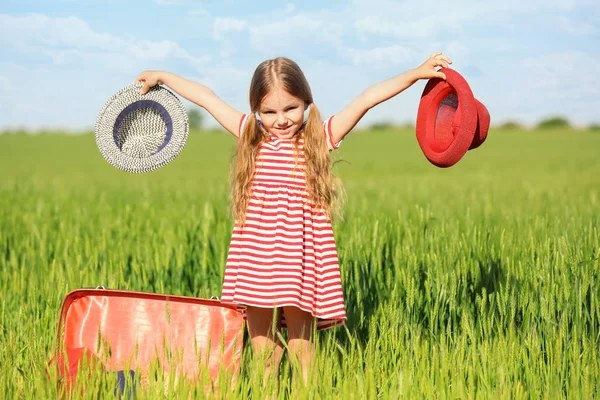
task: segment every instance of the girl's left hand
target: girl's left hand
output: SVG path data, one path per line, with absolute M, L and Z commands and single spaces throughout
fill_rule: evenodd
M 446 78 L 445 74 L 438 72 L 437 67 L 449 67 L 449 64 L 453 64 L 451 60 L 440 52 L 436 52 L 431 55 L 429 59 L 424 62 L 423 64 L 416 68 L 417 73 L 420 79 L 425 79 L 440 78 L 445 80 Z

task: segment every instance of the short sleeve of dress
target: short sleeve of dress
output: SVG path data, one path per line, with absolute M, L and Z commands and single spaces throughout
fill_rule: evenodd
M 248 119 L 249 114 L 243 114 L 240 120 L 239 125 L 238 138 L 241 138 L 245 125 Z
M 338 141 L 340 142 L 334 143 L 331 130 L 331 123 L 334 116 L 331 116 L 325 120 L 324 123 L 324 132 L 327 145 L 330 151 L 332 151 L 338 148 L 341 144 L 343 140 Z

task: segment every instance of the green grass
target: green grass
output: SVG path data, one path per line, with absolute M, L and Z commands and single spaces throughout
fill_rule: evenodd
M 412 133 L 385 130 L 352 133 L 334 155 L 342 161 L 334 167 L 347 192 L 344 219 L 334 223 L 349 321 L 346 326 L 318 334 L 317 380 L 306 388 L 293 388 L 288 366 L 281 370 L 280 398 L 587 398 L 600 397 L 600 271 L 600 135 L 587 132 L 490 132 L 487 142 L 449 169 L 439 169 L 426 162 Z M 180 157 L 164 168 L 145 175 L 129 175 L 108 165 L 97 149 L 92 135 L 0 135 L 0 398 L 56 398 L 54 384 L 45 377 L 45 366 L 52 356 L 59 306 L 65 294 L 74 288 L 102 285 L 113 288 L 205 297 L 219 295 L 232 224 L 227 205 L 228 170 L 235 143 L 230 134 L 214 133 L 192 134 Z M 246 350 L 234 397 L 244 398 L 260 390 L 260 364 Z M 158 381 L 139 398 L 187 398 L 188 387 L 182 384 L 165 395 L 165 382 Z M 96 377 L 86 384 L 85 398 L 111 398 L 112 385 Z

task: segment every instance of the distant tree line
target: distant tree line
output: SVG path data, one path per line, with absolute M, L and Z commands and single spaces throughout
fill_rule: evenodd
M 527 130 L 531 129 L 540 130 L 559 130 L 582 129 L 596 132 L 600 132 L 600 123 L 592 123 L 585 127 L 575 128 L 566 117 L 559 116 L 551 116 L 540 121 L 533 128 L 512 120 L 508 120 L 499 124 L 492 124 L 492 129 L 509 130 Z M 410 131 L 414 132 L 416 126 L 412 123 L 396 123 L 388 121 L 380 121 L 363 128 L 368 130 L 383 131 Z M 187 112 L 190 131 L 197 132 L 204 129 L 205 114 L 197 108 L 191 108 Z M 25 128 L 17 128 L 13 129 L 8 129 L 0 130 L 0 134 L 27 134 L 32 133 L 43 134 L 66 133 L 59 130 L 53 130 L 31 131 Z
M 566 130 L 575 129 L 568 119 L 560 116 L 552 116 L 547 118 L 543 119 L 536 124 L 533 128 L 537 130 Z M 497 128 L 508 130 L 528 129 L 525 126 L 515 121 L 507 121 L 497 126 Z M 600 123 L 592 123 L 587 126 L 580 128 L 592 131 L 600 131 Z
M 575 129 L 568 119 L 560 116 L 552 116 L 539 121 L 534 127 L 529 127 L 516 121 L 510 120 L 497 124 L 492 124 L 492 128 L 504 130 L 526 130 L 530 129 L 541 130 L 566 130 Z M 370 130 L 414 130 L 415 128 L 414 124 L 407 123 L 403 124 L 395 124 L 389 121 L 373 123 L 367 128 Z M 600 123 L 592 123 L 585 127 L 577 128 L 592 131 L 596 131 L 600 132 Z
M 188 113 L 188 121 L 190 130 L 198 130 L 202 129 L 203 120 L 203 116 L 201 112 L 197 108 L 193 108 L 193 109 L 188 110 L 187 115 Z
M 556 130 L 560 129 L 567 130 L 574 128 L 568 119 L 560 116 L 551 116 L 540 121 L 532 128 L 539 130 Z M 368 126 L 367 129 L 379 131 L 388 130 L 415 130 L 414 124 L 410 123 L 399 124 L 388 121 L 379 121 Z M 188 115 L 190 130 L 200 130 L 203 128 L 204 116 L 196 107 L 188 111 Z M 503 130 L 523 130 L 528 129 L 526 126 L 516 121 L 509 120 L 498 125 L 492 126 Z M 595 123 L 583 128 L 592 131 L 600 131 L 600 123 Z

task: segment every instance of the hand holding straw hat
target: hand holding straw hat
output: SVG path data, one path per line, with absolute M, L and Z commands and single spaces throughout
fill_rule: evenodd
M 98 116 L 95 128 L 96 143 L 105 160 L 115 167 L 127 172 L 136 173 L 148 172 L 159 168 L 169 163 L 179 155 L 187 140 L 189 130 L 187 113 L 181 101 L 169 90 L 160 86 L 148 87 L 139 82 L 122 89 L 112 96 L 102 108 Z M 140 92 L 144 87 L 144 95 Z

